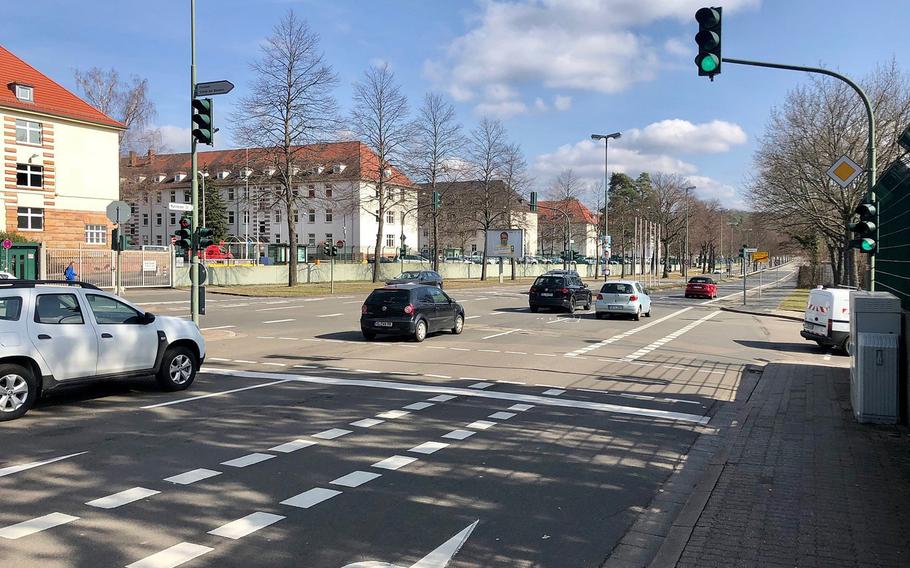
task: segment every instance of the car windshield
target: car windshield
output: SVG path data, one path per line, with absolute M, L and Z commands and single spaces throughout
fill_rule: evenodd
M 560 287 L 564 285 L 564 280 L 560 277 L 540 277 L 535 281 L 535 286 L 552 287 Z
M 379 290 L 374 290 L 366 300 L 367 304 L 375 305 L 398 306 L 406 306 L 409 302 L 409 294 L 408 290 L 389 290 L 381 289 Z
M 689 280 L 689 283 L 713 283 L 712 279 L 705 277 L 694 277 Z
M 401 274 L 396 278 L 400 280 L 419 279 L 420 277 L 420 271 L 408 271 Z
M 622 283 L 608 283 L 602 286 L 601 293 L 622 294 L 632 294 L 634 291 L 632 284 Z

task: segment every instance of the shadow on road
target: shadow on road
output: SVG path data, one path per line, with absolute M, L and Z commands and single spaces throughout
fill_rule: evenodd
M 787 343 L 767 341 L 741 340 L 734 340 L 734 342 L 743 346 L 751 348 L 800 353 L 805 353 L 818 354 L 820 348 L 813 344 L 809 343 Z

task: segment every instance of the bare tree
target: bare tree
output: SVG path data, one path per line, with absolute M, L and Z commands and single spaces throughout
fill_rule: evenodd
M 337 83 L 337 77 L 319 47 L 319 37 L 290 9 L 276 26 L 261 48 L 261 57 L 250 65 L 256 77 L 250 87 L 250 93 L 241 100 L 235 118 L 235 136 L 242 144 L 255 149 L 255 162 L 265 164 L 272 170 L 271 185 L 262 195 L 269 207 L 277 207 L 283 212 L 288 231 L 289 254 L 288 286 L 297 284 L 297 235 L 295 219 L 299 206 L 305 198 L 295 185 L 295 178 L 319 165 L 313 162 L 317 149 L 307 145 L 326 141 L 339 127 L 336 101 L 332 92 Z
M 365 201 L 364 206 L 378 217 L 378 223 L 374 251 L 373 282 L 378 281 L 382 242 L 386 211 L 402 198 L 386 187 L 394 172 L 392 164 L 400 166 L 405 163 L 408 143 L 414 130 L 413 123 L 409 121 L 408 101 L 401 91 L 389 66 L 385 64 L 378 67 L 370 67 L 364 74 L 363 80 L 354 84 L 354 107 L 352 113 L 352 126 L 376 156 L 375 163 L 364 165 L 373 170 L 371 174 L 375 176 L 376 189 L 374 197 Z
M 149 98 L 147 79 L 132 76 L 128 82 L 121 79 L 116 69 L 104 70 L 97 67 L 93 67 L 85 71 L 75 69 L 74 76 L 77 86 L 88 103 L 100 111 L 124 124 L 127 128 L 120 136 L 120 153 L 128 151 L 145 152 L 149 149 L 159 150 L 161 144 L 159 132 L 149 128 L 156 115 L 155 103 Z
M 428 184 L 430 194 L 439 191 L 446 184 L 438 185 L 439 180 L 448 173 L 447 162 L 453 159 L 462 148 L 465 142 L 461 127 L 457 121 L 453 105 L 437 93 L 427 93 L 414 123 L 414 136 L 409 149 L 409 170 L 415 173 L 416 181 Z M 439 253 L 439 229 L 441 209 L 431 208 L 420 217 L 432 223 L 432 238 L 431 245 L 433 269 L 438 271 Z M 442 199 L 448 202 L 445 195 L 440 191 Z
M 662 249 L 665 253 L 662 278 L 668 278 L 670 269 L 670 256 L 671 246 L 679 240 L 685 229 L 685 187 L 689 185 L 684 177 L 677 174 L 656 173 L 651 177 L 650 190 L 645 198 L 648 215 L 652 221 L 658 224 L 660 229 Z

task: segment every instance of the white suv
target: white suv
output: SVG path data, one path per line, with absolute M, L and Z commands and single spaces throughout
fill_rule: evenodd
M 174 391 L 188 388 L 205 358 L 205 343 L 197 326 L 191 322 L 171 317 L 155 316 L 91 285 L 77 282 L 35 281 L 0 281 L 0 421 L 15 419 L 25 414 L 42 394 L 65 385 L 137 375 L 155 375 L 163 390 Z

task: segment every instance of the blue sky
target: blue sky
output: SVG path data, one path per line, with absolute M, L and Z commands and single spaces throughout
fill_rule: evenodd
M 383 60 L 391 65 L 414 108 L 429 89 L 450 95 L 466 128 L 471 129 L 483 114 L 502 119 L 512 139 L 521 144 L 538 188 L 543 190 L 560 170 L 568 167 L 593 184 L 603 176 L 603 148 L 588 139 L 592 132 L 623 131 L 623 138 L 610 145 L 611 169 L 635 175 L 642 170 L 681 173 L 690 177 L 701 197 L 716 197 L 729 206 L 741 206 L 755 148 L 772 107 L 783 102 L 788 90 L 809 79 L 803 74 L 726 65 L 713 83 L 696 75 L 694 10 L 706 4 L 700 0 L 561 0 L 515 1 L 197 0 L 197 59 L 199 80 L 230 79 L 238 88 L 216 101 L 216 126 L 222 127 L 218 147 L 231 147 L 226 119 L 251 78 L 248 63 L 258 55 L 258 45 L 287 9 L 293 9 L 319 33 L 326 58 L 340 76 L 337 98 L 345 112 L 350 108 L 351 85 L 367 67 Z M 189 95 L 189 0 L 160 0 L 153 2 L 31 0 L 29 10 L 6 13 L 0 26 L 3 45 L 70 89 L 74 69 L 98 66 L 148 78 L 158 111 L 156 122 L 173 151 L 188 147 Z M 732 0 L 724 2 L 723 47 L 724 56 L 832 67 L 854 78 L 862 78 L 877 63 L 910 61 L 910 43 L 904 40 L 910 21 L 910 7 L 905 0 Z

